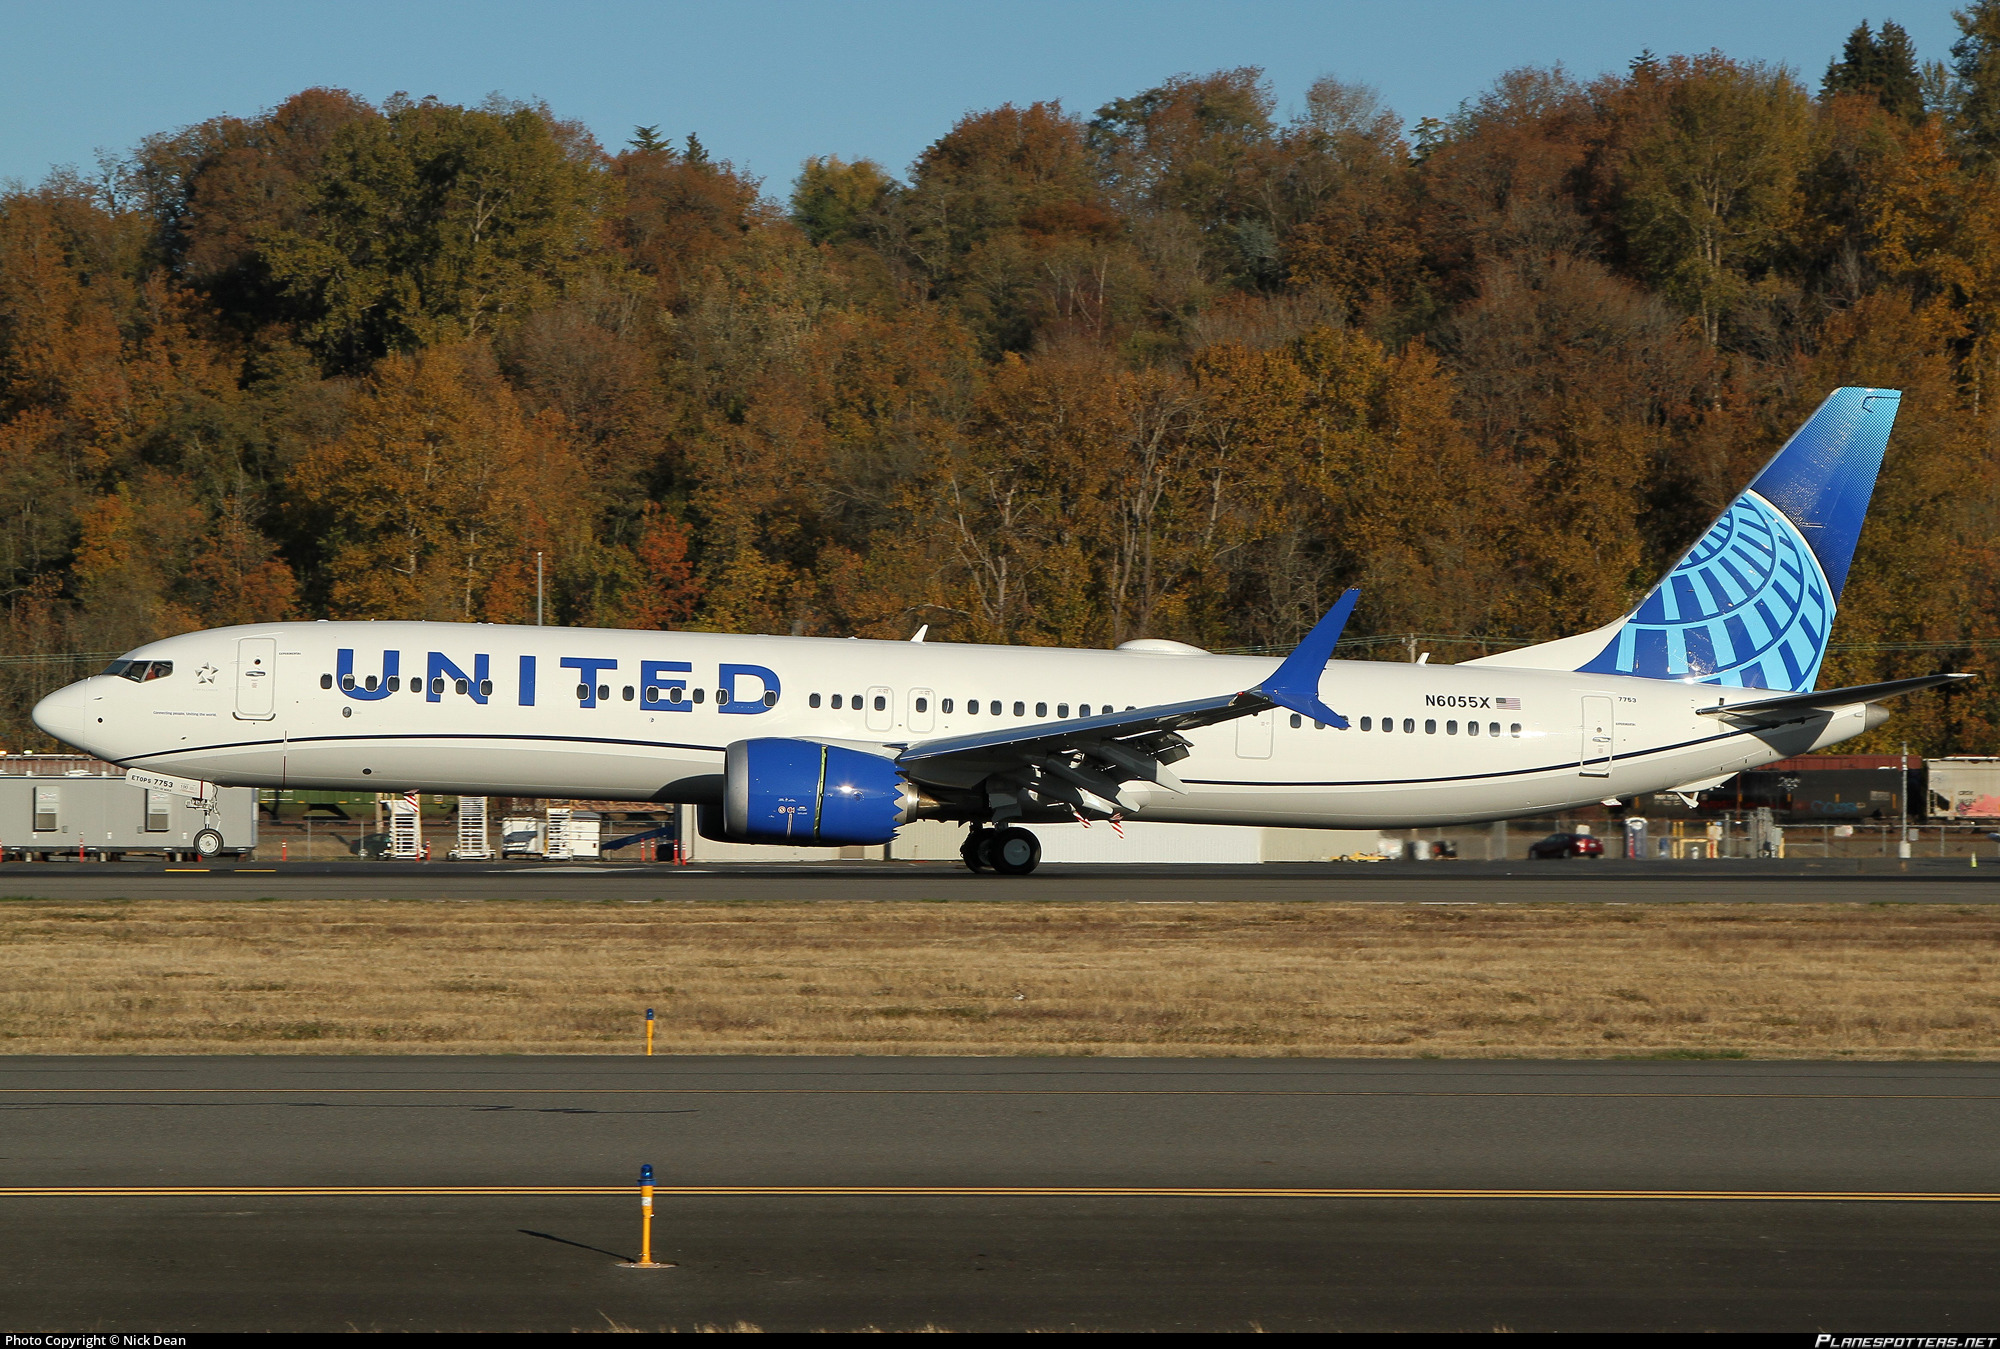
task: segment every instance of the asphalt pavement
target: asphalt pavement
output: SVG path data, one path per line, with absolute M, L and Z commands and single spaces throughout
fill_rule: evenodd
M 157 863 L 10 863 L 0 867 L 0 899 L 333 899 L 805 901 L 1015 900 L 1049 902 L 1509 902 L 1648 903 L 1859 902 L 1990 903 L 2000 899 L 2000 863 L 1974 869 L 1968 861 L 1920 858 L 1686 862 L 1598 860 L 1483 862 L 1049 865 L 1026 877 L 978 876 L 945 862 L 659 865 L 604 863 L 218 863 L 208 866 Z
M 2000 1065 L 1964 1063 L 1535 1063 L 1276 1060 L 668 1058 L 12 1058 L 0 1066 L 0 1300 L 8 1330 L 101 1331 L 696 1328 L 748 1322 L 767 1330 L 943 1329 L 1753 1330 L 1976 1333 L 2000 1324 Z M 635 1170 L 645 1161 L 658 1169 L 657 1270 L 623 1267 L 639 1250 Z

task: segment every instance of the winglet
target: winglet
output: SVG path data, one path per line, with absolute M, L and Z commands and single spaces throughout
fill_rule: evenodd
M 1349 728 L 1347 719 L 1324 704 L 1318 696 L 1320 677 L 1358 600 L 1358 589 L 1349 588 L 1272 675 L 1254 691 L 1272 702 L 1339 729 Z

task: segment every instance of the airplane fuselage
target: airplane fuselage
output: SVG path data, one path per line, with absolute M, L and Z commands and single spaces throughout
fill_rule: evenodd
M 127 661 L 172 663 L 164 677 L 93 676 L 49 698 L 36 716 L 69 744 L 124 765 L 234 786 L 698 802 L 717 801 L 727 745 L 756 737 L 800 737 L 891 754 L 914 743 L 1253 689 L 1279 665 L 1271 658 L 1134 650 L 1092 650 L 440 623 L 301 621 L 222 629 L 165 639 L 130 652 Z M 1743 728 L 1697 712 L 1717 701 L 1714 685 L 1542 669 L 1336 661 L 1326 666 L 1319 695 L 1351 723 L 1343 730 L 1279 709 L 1185 732 L 1191 750 L 1173 768 L 1186 792 L 1145 787 L 1145 820 L 1342 828 L 1428 825 L 1507 818 L 1674 788 L 1832 744 L 1879 722 L 1881 709 L 1864 704 L 1807 714 L 1781 727 Z

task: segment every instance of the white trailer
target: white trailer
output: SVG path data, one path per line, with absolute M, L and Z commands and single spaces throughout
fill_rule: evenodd
M 252 788 L 223 788 L 168 779 L 130 781 L 115 767 L 68 769 L 61 777 L 9 769 L 45 767 L 19 763 L 0 760 L 0 856 L 7 860 L 56 859 L 114 860 L 129 853 L 153 853 L 174 860 L 197 857 L 243 857 L 256 847 L 258 836 L 257 792 Z
M 1973 821 L 2000 819 L 2000 758 L 1966 756 L 1926 760 L 1929 814 L 1934 817 Z

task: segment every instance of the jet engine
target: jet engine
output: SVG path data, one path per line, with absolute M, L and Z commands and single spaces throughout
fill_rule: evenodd
M 704 809 L 700 815 L 701 833 L 718 841 L 828 847 L 884 844 L 893 838 L 897 828 L 935 805 L 901 775 L 892 760 L 881 755 L 803 739 L 771 737 L 734 742 L 727 747 L 720 830 L 711 810 Z

